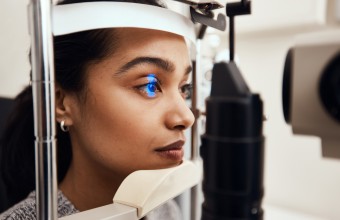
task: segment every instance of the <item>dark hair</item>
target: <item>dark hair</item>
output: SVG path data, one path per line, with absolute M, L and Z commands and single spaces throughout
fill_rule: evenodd
M 34 132 L 32 90 L 31 86 L 27 86 L 15 99 L 14 110 L 9 117 L 2 137 L 0 140 L 0 172 L 5 184 L 8 200 L 7 208 L 23 199 L 32 191 L 35 189 L 35 161 Z M 98 29 L 60 36 L 54 37 L 55 69 L 56 81 L 59 86 L 66 91 L 81 95 L 86 88 L 86 70 L 88 66 L 105 58 L 112 54 L 116 48 L 117 38 L 113 29 Z M 71 141 L 68 133 L 62 132 L 58 125 L 57 127 L 57 144 L 58 182 L 62 181 L 69 167 L 72 157 Z M 128 2 L 147 4 L 161 7 L 165 7 L 156 0 L 129 0 Z M 99 1 L 97 0 L 66 0 L 58 4 L 66 4 Z M 106 0 L 110 2 L 116 0 Z

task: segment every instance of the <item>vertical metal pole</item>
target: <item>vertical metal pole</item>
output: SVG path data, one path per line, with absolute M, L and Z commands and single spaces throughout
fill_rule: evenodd
M 230 20 L 229 24 L 230 22 L 229 28 L 230 26 L 229 33 L 229 48 L 230 52 L 229 59 L 230 61 L 234 61 L 235 47 L 235 34 L 234 29 L 235 31 L 234 24 L 234 16 L 230 16 L 230 18 L 229 16 Z
M 198 106 L 199 82 L 200 82 L 199 78 L 200 70 L 200 54 L 201 40 L 197 40 L 196 51 L 196 60 L 193 64 L 194 72 L 193 70 L 192 82 L 193 86 L 192 97 L 192 110 L 194 114 L 195 118 L 195 121 L 192 127 L 191 132 L 191 158 L 189 158 L 193 161 L 199 160 L 199 146 L 198 121 L 200 116 L 200 112 Z M 192 186 L 190 196 L 191 194 L 191 220 L 198 220 L 199 210 L 200 206 L 199 201 L 199 186 L 197 185 L 193 187 Z
M 36 190 L 37 220 L 52 220 L 57 219 L 57 188 L 56 165 L 56 144 L 55 113 L 55 104 L 54 69 L 53 46 L 53 41 L 51 23 L 51 12 L 52 2 L 49 0 L 31 0 L 28 6 L 29 23 L 29 27 L 31 39 L 32 71 L 32 85 L 34 113 L 35 154 L 36 166 Z
M 198 56 L 200 55 L 196 55 L 196 61 L 193 62 L 193 69 L 192 82 L 193 86 L 192 95 L 192 110 L 195 117 L 195 121 L 191 129 L 191 157 L 190 159 L 194 161 L 198 159 L 199 159 L 198 138 L 199 138 L 198 133 L 198 123 L 197 123 L 200 113 L 198 106 L 198 101 L 197 97 L 199 88 L 198 89 L 199 84 L 198 81 L 199 75 L 198 77 L 199 71 L 199 63 Z M 196 46 L 196 50 L 199 50 L 200 44 L 199 39 Z

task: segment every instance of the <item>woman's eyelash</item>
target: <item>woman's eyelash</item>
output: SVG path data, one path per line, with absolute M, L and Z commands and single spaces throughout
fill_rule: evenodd
M 137 89 L 149 98 L 153 98 L 156 97 L 157 93 L 162 92 L 161 85 L 160 81 L 157 78 L 154 74 L 149 74 L 147 77 L 148 83 L 143 84 L 135 87 Z M 191 98 L 192 90 L 192 84 L 190 83 L 184 85 L 179 88 L 179 91 L 184 99 L 189 99 Z
M 138 89 L 144 93 L 149 97 L 152 98 L 156 96 L 157 92 L 160 92 L 161 90 L 158 82 L 151 82 L 137 87 Z
M 158 92 L 161 92 L 160 82 L 159 81 L 155 76 L 154 74 L 149 74 L 147 77 L 148 81 L 149 82 L 142 85 L 137 86 L 136 88 L 146 95 L 150 98 L 152 98 L 156 96 Z

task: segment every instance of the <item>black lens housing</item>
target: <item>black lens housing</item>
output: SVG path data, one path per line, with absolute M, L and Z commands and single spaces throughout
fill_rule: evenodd
M 200 153 L 203 160 L 203 166 L 204 174 L 202 186 L 205 200 L 202 206 L 202 220 L 259 220 L 263 219 L 263 212 L 261 205 L 264 192 L 263 181 L 264 157 L 264 138 L 262 134 L 263 114 L 263 105 L 259 95 L 250 92 L 234 62 L 215 64 L 213 71 L 211 96 L 206 101 L 206 133 L 201 137 L 202 143 Z

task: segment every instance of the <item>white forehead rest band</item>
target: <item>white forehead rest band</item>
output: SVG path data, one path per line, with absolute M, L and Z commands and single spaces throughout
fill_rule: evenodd
M 63 5 L 58 5 L 53 7 L 53 16 L 52 20 L 53 24 L 53 32 L 54 36 L 63 35 L 82 31 L 105 28 L 131 27 L 136 28 L 142 28 L 158 30 L 174 33 L 189 39 L 191 42 L 195 43 L 196 39 L 194 25 L 192 21 L 183 15 L 164 8 L 144 4 L 121 2 L 88 2 L 84 3 L 79 3 Z

